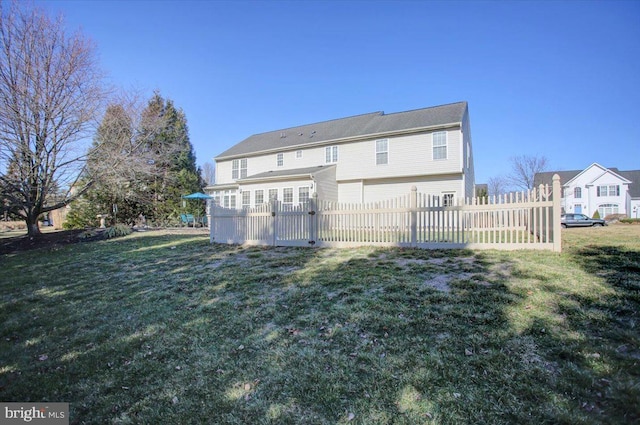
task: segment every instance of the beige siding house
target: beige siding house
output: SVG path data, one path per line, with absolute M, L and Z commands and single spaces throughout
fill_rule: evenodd
M 377 112 L 252 135 L 214 158 L 216 163 L 216 184 L 206 188 L 220 206 L 237 209 L 257 206 L 274 198 L 286 204 L 296 205 L 304 202 L 315 192 L 320 199 L 349 203 L 363 203 L 386 200 L 408 192 L 415 185 L 420 193 L 441 196 L 445 204 L 458 198 L 474 196 L 475 184 L 468 106 L 465 101 L 451 104 L 397 113 Z

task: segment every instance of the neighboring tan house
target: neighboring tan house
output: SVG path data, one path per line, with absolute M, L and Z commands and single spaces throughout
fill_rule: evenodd
M 563 212 L 570 213 L 581 213 L 593 217 L 595 210 L 599 212 L 600 217 L 604 218 L 612 214 L 620 214 L 635 218 L 640 216 L 640 170 L 628 171 L 620 171 L 616 168 L 607 168 L 595 163 L 583 170 L 558 171 L 539 173 L 535 176 L 535 185 L 550 183 L 552 176 L 557 173 L 560 177 L 563 193 L 561 204 Z
M 251 207 L 276 199 L 284 204 L 295 205 L 305 202 L 315 192 L 321 200 L 355 203 L 363 203 L 386 200 L 409 193 L 413 185 L 422 193 L 441 196 L 445 205 L 457 198 L 474 196 L 474 169 L 468 107 L 466 101 L 451 104 L 397 113 L 377 112 L 263 133 L 251 136 L 215 157 L 216 183 L 206 188 L 220 206 L 237 209 Z

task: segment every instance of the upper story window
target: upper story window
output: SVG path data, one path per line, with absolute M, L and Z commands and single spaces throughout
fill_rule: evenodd
M 616 196 L 620 196 L 620 186 L 618 185 L 602 185 L 597 187 L 597 197 Z
M 232 179 L 239 179 L 246 178 L 247 176 L 247 160 L 246 158 L 244 159 L 237 159 L 232 161 Z
M 580 187 L 576 187 L 575 189 L 574 187 L 574 198 L 581 198 L 582 196 L 582 191 Z
M 381 165 L 388 164 L 388 139 L 376 140 L 376 165 Z
M 296 159 L 300 159 L 303 158 L 303 151 L 301 150 L 297 150 L 295 154 Z
M 438 160 L 447 159 L 447 134 L 446 130 L 441 132 L 436 132 L 432 134 L 433 158 L 434 160 Z
M 328 163 L 336 163 L 338 160 L 338 146 L 329 146 L 325 148 L 325 162 Z
M 284 154 L 282 153 L 278 153 L 277 156 L 277 165 L 278 167 L 282 167 L 284 164 Z

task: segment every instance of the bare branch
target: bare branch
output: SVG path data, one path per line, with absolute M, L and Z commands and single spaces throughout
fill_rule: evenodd
M 31 9 L 15 1 L 7 11 L 0 3 L 0 184 L 12 207 L 26 218 L 30 235 L 39 233 L 37 221 L 39 215 L 59 205 L 65 205 L 74 198 L 68 189 L 64 198 L 60 198 L 60 189 L 74 183 L 85 161 L 83 142 L 90 134 L 105 97 L 102 74 L 95 61 L 95 46 L 78 32 L 67 37 L 62 19 L 52 20 L 39 9 Z
M 533 189 L 534 185 L 534 180 L 535 174 L 545 171 L 548 166 L 548 159 L 544 156 L 535 156 L 521 155 L 510 158 L 512 170 L 507 179 L 509 183 L 518 188 L 525 190 Z

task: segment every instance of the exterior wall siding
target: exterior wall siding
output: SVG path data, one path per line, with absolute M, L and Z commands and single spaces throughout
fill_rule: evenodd
M 388 141 L 388 164 L 376 165 L 376 141 L 382 138 L 350 143 L 340 146 L 340 153 L 336 176 L 339 181 L 348 180 L 395 177 L 431 174 L 462 173 L 462 165 L 460 152 L 461 138 L 460 129 L 447 131 L 447 159 L 439 160 L 433 160 L 432 137 L 432 132 L 412 135 L 392 137 L 385 137 Z
M 473 146 L 471 138 L 470 123 L 468 110 L 463 117 L 462 132 L 462 156 L 464 164 L 464 198 L 470 198 L 475 197 L 475 173 L 473 155 Z
M 444 193 L 453 193 L 456 199 L 464 196 L 463 191 L 463 181 L 460 175 L 456 175 L 443 178 L 424 177 L 418 178 L 403 178 L 369 181 L 365 181 L 363 187 L 363 195 L 365 203 L 382 201 L 393 198 L 399 193 L 409 193 L 412 186 L 416 186 L 418 192 L 428 195 L 435 195 L 440 196 Z M 345 201 L 348 202 L 357 202 L 355 201 Z
M 447 159 L 433 160 L 432 132 L 404 136 L 388 137 L 388 164 L 376 166 L 376 139 L 338 144 L 337 180 L 346 180 L 380 178 L 432 174 L 460 173 L 463 169 L 465 160 L 462 131 L 456 129 L 447 131 Z M 247 176 L 275 170 L 286 170 L 303 168 L 326 164 L 325 155 L 325 146 L 302 148 L 302 158 L 296 158 L 296 150 L 283 151 L 283 166 L 277 167 L 277 152 L 261 155 L 247 157 Z M 232 159 L 216 162 L 216 184 L 233 183 L 232 174 Z

